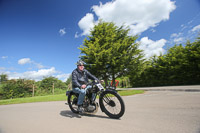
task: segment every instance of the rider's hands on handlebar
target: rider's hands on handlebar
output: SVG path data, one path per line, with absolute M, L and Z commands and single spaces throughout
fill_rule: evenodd
M 100 83 L 104 83 L 104 80 L 100 80 Z
M 95 83 L 103 83 L 105 81 L 103 80 L 94 80 Z
M 81 87 L 81 89 L 85 89 L 86 87 L 86 85 L 84 83 Z

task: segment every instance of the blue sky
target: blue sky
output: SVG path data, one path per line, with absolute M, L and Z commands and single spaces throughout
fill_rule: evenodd
M 46 76 L 54 76 L 64 81 L 66 80 L 69 75 L 76 67 L 75 63 L 79 58 L 81 52 L 78 48 L 83 42 L 84 38 L 88 35 L 90 30 L 97 24 L 99 19 L 109 22 L 113 22 L 118 26 L 125 25 L 131 28 L 129 35 L 140 35 L 136 42 L 140 43 L 140 49 L 143 49 L 147 59 L 154 54 L 158 55 L 166 53 L 167 49 L 171 47 L 175 44 L 183 44 L 188 40 L 194 41 L 200 31 L 200 0 L 139 0 L 117 0 L 113 1 L 105 0 L 75 0 L 71 1 L 67 0 L 0 0 L 0 73 L 8 74 L 9 79 L 16 78 L 22 78 L 33 79 L 37 81 Z

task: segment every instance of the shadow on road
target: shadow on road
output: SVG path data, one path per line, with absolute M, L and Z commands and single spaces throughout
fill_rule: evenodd
M 65 111 L 61 111 L 60 114 L 62 116 L 72 118 L 81 118 L 81 115 L 80 114 L 76 114 L 70 111 L 66 110 Z
M 113 118 L 110 118 L 106 116 L 97 115 L 89 114 L 83 114 L 79 115 L 81 114 L 76 114 L 68 110 L 63 110 L 65 111 L 61 111 L 60 114 L 62 116 L 72 118 L 81 118 L 82 116 L 93 117 L 100 118 L 111 119 Z M 114 120 L 119 120 L 121 119 L 112 119 Z

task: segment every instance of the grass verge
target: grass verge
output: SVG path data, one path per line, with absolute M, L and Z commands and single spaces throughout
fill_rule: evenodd
M 57 94 L 59 95 L 54 95 L 40 96 L 32 97 L 22 98 L 10 99 L 4 100 L 0 100 L 0 105 L 15 104 L 26 103 L 41 102 L 56 101 L 63 101 L 67 100 L 67 98 L 65 94 Z M 121 91 L 121 90 L 117 92 L 122 96 L 126 96 L 138 94 L 144 93 L 144 91 L 140 90 L 123 90 Z
M 141 94 L 145 92 L 146 91 L 140 90 L 118 90 L 118 93 L 122 96 L 128 96 L 137 94 Z

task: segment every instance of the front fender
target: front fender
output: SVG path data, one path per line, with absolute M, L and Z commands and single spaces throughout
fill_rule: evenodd
M 103 105 L 102 106 L 103 101 L 101 103 L 101 100 L 103 100 L 103 96 L 106 95 L 104 94 L 109 92 L 113 93 L 117 93 L 117 91 L 113 89 L 107 89 L 101 93 L 99 97 L 99 104 L 102 112 L 104 112 Z

